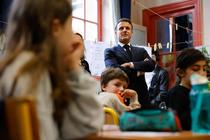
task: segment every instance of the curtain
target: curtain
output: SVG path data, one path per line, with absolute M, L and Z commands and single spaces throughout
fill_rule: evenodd
M 120 1 L 118 0 L 111 0 L 112 10 L 112 15 L 113 19 L 112 17 L 113 26 L 113 30 L 116 30 L 114 29 L 116 25 L 118 20 L 121 18 L 120 11 Z M 117 41 L 116 35 L 114 41 L 115 39 L 115 43 L 117 43 L 118 39 Z
M 3 31 L 6 25 L 9 11 L 9 8 L 12 2 L 12 0 L 1 0 L 0 3 L 0 32 L 2 29 Z
M 121 18 L 126 18 L 130 19 L 131 15 L 131 0 L 120 0 L 120 12 Z

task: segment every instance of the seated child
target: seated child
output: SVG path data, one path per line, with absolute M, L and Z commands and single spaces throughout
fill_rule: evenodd
M 136 92 L 136 91 L 130 89 L 126 89 L 128 85 L 128 77 L 125 72 L 118 68 L 108 68 L 108 69 L 104 71 L 101 75 L 101 88 L 102 92 L 100 94 L 99 92 L 99 97 L 100 101 L 104 106 L 112 108 L 120 115 L 122 112 L 141 107 L 140 103 L 138 101 L 138 96 Z M 128 98 L 130 99 L 130 103 L 127 107 L 127 105 L 125 105 L 125 99 Z
M 180 80 L 180 83 L 172 88 L 173 89 L 170 89 L 168 94 L 169 96 L 169 107 L 176 111 L 178 116 L 179 116 L 180 120 L 183 130 L 190 130 L 191 128 L 191 120 L 190 99 L 189 94 L 191 89 L 191 85 L 190 78 L 193 73 L 195 73 L 199 74 L 203 76 L 207 76 L 206 68 L 207 66 L 207 62 L 205 57 L 200 51 L 193 48 L 187 48 L 189 49 L 184 49 L 177 58 L 176 63 L 176 73 Z

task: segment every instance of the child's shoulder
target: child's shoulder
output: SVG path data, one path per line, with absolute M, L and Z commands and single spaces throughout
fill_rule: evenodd
M 101 92 L 100 91 L 99 96 L 106 98 L 104 97 L 109 98 L 116 98 L 118 97 L 114 94 L 116 93 L 106 92 Z
M 121 101 L 119 99 L 115 93 L 106 92 L 103 92 L 99 93 L 98 97 L 100 101 L 104 103 L 104 104 L 111 103 L 118 103 Z
M 172 95 L 176 94 L 180 94 L 187 93 L 191 90 L 189 89 L 186 88 L 186 87 L 179 85 L 178 85 L 174 86 L 174 87 L 170 89 L 168 93 L 170 94 L 168 95 L 172 94 L 170 95 L 174 94 Z

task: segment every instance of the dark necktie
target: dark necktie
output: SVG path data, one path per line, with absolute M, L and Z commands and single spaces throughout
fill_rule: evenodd
M 130 46 L 128 45 L 124 45 L 123 48 L 125 48 L 126 52 L 128 55 L 131 60 L 132 58 L 132 54 L 130 48 Z

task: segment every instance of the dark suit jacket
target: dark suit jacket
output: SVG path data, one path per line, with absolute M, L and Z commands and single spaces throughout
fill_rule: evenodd
M 153 104 L 158 106 L 160 102 L 168 102 L 166 101 L 167 99 L 167 95 L 169 84 L 169 80 L 168 73 L 165 69 L 161 68 L 158 64 L 155 68 L 153 77 L 152 78 L 149 90 L 150 102 Z
M 141 103 L 142 107 L 147 104 L 149 103 L 149 99 L 147 87 L 144 74 L 142 74 L 139 76 L 137 76 L 137 72 L 139 71 L 144 72 L 149 72 L 153 71 L 154 67 L 155 67 L 155 63 L 148 54 L 144 48 L 134 47 L 131 44 L 131 48 L 132 58 L 131 60 L 128 55 L 124 49 L 119 45 L 117 46 L 113 46 L 115 47 L 105 49 L 104 54 L 104 58 L 106 67 L 118 67 L 125 71 L 127 74 L 129 78 L 129 84 L 128 88 L 135 90 L 138 94 L 138 98 L 140 103 Z M 134 68 L 126 68 L 119 66 L 122 64 L 127 62 L 133 62 L 134 66 Z

